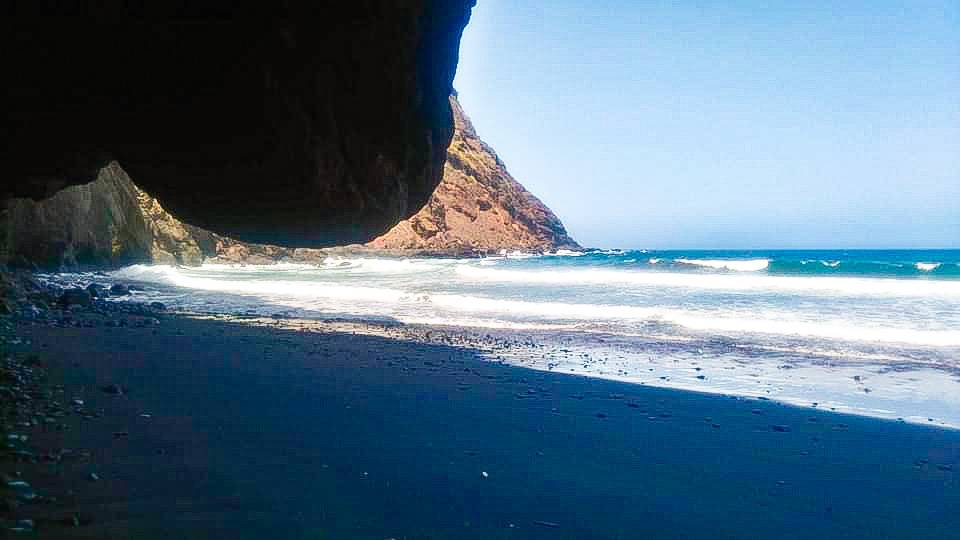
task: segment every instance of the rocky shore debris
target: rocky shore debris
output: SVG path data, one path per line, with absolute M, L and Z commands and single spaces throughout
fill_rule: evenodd
M 35 489 L 30 478 L 39 467 L 54 466 L 62 475 L 62 465 L 76 460 L 86 468 L 93 460 L 90 450 L 50 447 L 49 434 L 70 430 L 77 421 L 89 421 L 103 416 L 103 412 L 90 407 L 91 401 L 83 388 L 71 389 L 49 382 L 44 360 L 37 354 L 23 350 L 31 345 L 18 336 L 17 328 L 35 325 L 69 328 L 105 327 L 132 330 L 158 325 L 166 306 L 159 302 L 113 301 L 112 297 L 129 296 L 134 288 L 125 284 L 76 283 L 69 287 L 62 287 L 22 270 L 10 271 L 0 266 L 0 536 L 30 534 L 53 527 L 78 527 L 91 524 L 92 518 L 64 507 L 64 502 Z M 106 394 L 120 396 L 128 394 L 128 387 L 110 382 L 99 389 Z M 45 433 L 46 448 L 32 446 L 31 432 Z M 75 471 L 92 484 L 101 480 L 101 473 Z M 127 431 L 113 432 L 113 438 L 127 438 Z M 75 500 L 75 495 L 68 491 L 66 500 Z

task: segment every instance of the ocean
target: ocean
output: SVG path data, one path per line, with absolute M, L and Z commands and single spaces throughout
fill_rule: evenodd
M 207 265 L 197 268 L 136 265 L 110 273 L 109 279 L 144 284 L 136 299 L 161 300 L 172 307 L 196 312 L 354 320 L 424 325 L 496 336 L 522 336 L 524 345 L 497 351 L 495 360 L 529 367 L 673 388 L 777 400 L 798 405 L 960 428 L 960 250 L 786 251 L 744 251 L 564 250 L 550 254 L 504 253 L 500 256 L 476 259 L 409 258 L 329 258 L 317 265 L 283 263 L 269 266 Z M 96 279 L 88 274 L 71 274 L 56 279 L 81 282 Z

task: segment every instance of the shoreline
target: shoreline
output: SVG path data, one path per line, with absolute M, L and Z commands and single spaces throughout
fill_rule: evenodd
M 58 472 L 29 479 L 38 492 L 61 496 L 71 488 L 73 511 L 90 523 L 79 527 L 47 526 L 41 537 L 93 538 L 113 535 L 206 537 L 215 531 L 237 537 L 312 538 L 318 530 L 332 538 L 603 538 L 651 535 L 662 537 L 768 537 L 936 538 L 960 528 L 956 471 L 960 469 L 960 432 L 784 405 L 771 401 L 703 394 L 530 369 L 485 360 L 477 349 L 349 332 L 349 325 L 317 332 L 282 327 L 291 321 L 268 318 L 263 326 L 164 312 L 153 325 L 66 327 L 26 324 L 18 328 L 23 353 L 38 354 L 54 376 L 103 418 L 54 435 L 63 448 L 91 449 L 90 461 L 61 463 Z M 112 383 L 130 389 L 122 396 L 100 389 Z
M 960 416 L 952 424 L 949 418 L 920 414 L 901 416 L 889 411 L 854 406 L 843 402 L 780 396 L 757 390 L 746 392 L 708 386 L 696 374 L 683 384 L 657 376 L 640 379 L 635 374 L 582 370 L 564 370 L 555 362 L 542 363 L 547 356 L 582 355 L 581 349 L 571 350 L 571 336 L 551 330 L 474 327 L 382 321 L 359 318 L 319 318 L 232 314 L 209 312 L 177 311 L 177 315 L 200 320 L 217 320 L 268 327 L 318 332 L 350 332 L 365 335 L 417 341 L 424 344 L 456 345 L 474 350 L 487 361 L 529 369 L 693 393 L 751 400 L 771 401 L 806 410 L 816 410 L 960 431 Z M 845 377 L 835 375 L 837 379 L 849 378 L 862 386 L 866 374 L 877 370 L 887 376 L 901 375 L 919 380 L 924 375 L 930 383 L 953 384 L 960 376 L 960 367 L 915 361 L 886 363 L 875 361 L 844 358 L 842 362 L 826 367 L 798 364 L 790 369 L 815 368 L 826 378 L 833 376 L 828 369 L 849 371 Z M 604 342 L 618 339 L 623 336 L 599 332 L 579 336 L 582 340 L 598 339 Z M 679 372 L 695 369 L 697 374 L 705 372 L 681 363 L 675 370 Z M 877 385 L 865 387 L 872 393 L 877 393 Z M 594 352 L 591 357 L 603 356 L 603 352 Z M 558 345 L 557 337 L 567 340 Z

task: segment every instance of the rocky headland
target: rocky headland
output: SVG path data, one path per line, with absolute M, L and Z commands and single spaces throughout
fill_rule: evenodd
M 417 214 L 393 227 L 390 231 L 367 244 L 370 248 L 388 250 L 409 250 L 443 253 L 475 253 L 496 252 L 502 249 L 539 252 L 579 248 L 557 216 L 537 198 L 512 177 L 494 150 L 478 137 L 470 120 L 455 97 L 451 97 L 455 128 L 453 140 L 448 150 L 443 179 L 425 206 Z

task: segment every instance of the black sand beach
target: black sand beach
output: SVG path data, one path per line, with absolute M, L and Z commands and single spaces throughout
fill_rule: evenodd
M 69 431 L 28 430 L 33 444 L 91 450 L 90 459 L 15 465 L 40 493 L 58 496 L 57 504 L 21 507 L 23 517 L 75 512 L 92 523 L 76 528 L 37 521 L 40 538 L 578 538 L 960 538 L 960 432 L 785 406 L 773 402 L 673 391 L 512 367 L 484 361 L 469 349 L 340 332 L 310 332 L 164 314 L 156 326 L 64 328 L 21 322 L 15 332 L 28 343 L 14 348 L 35 353 L 67 395 L 102 413 L 102 419 L 72 419 Z M 102 391 L 110 384 L 128 390 L 123 395 Z

